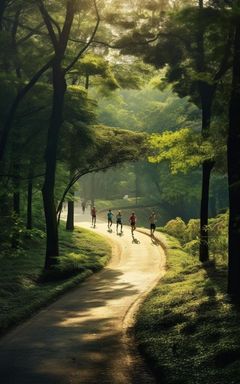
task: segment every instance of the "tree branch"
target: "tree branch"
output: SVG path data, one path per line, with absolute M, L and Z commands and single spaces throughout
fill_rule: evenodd
M 65 52 L 69 38 L 70 33 L 74 16 L 75 12 L 75 7 L 76 5 L 75 0 L 68 0 L 67 4 L 67 8 L 65 20 L 64 25 L 62 31 L 60 35 L 60 49 L 63 55 L 64 51 Z
M 117 160 L 115 160 L 111 162 L 106 165 L 97 167 L 91 168 L 91 166 L 82 170 L 78 170 L 77 172 L 72 178 L 65 189 L 61 199 L 58 205 L 56 213 L 57 215 L 57 220 L 59 224 L 63 203 L 67 194 L 69 191 L 78 180 L 83 176 L 90 173 L 102 171 L 113 167 L 119 164 L 123 163 L 130 159 L 122 159 L 121 161 Z
M 36 28 L 32 29 L 30 29 L 30 32 L 21 38 L 15 43 L 18 45 L 19 45 L 23 43 L 29 39 L 31 37 L 37 33 L 35 32 L 37 32 L 46 24 L 43 22 L 39 24 Z M 20 26 L 23 28 L 29 29 L 29 28 L 24 26 L 19 23 L 19 27 Z
M 50 39 L 56 52 L 58 48 L 58 41 L 54 30 L 52 25 L 52 21 L 50 16 L 42 0 L 38 0 L 38 7 L 48 31 Z
M 13 22 L 12 31 L 11 29 L 12 46 L 15 47 L 16 45 L 16 37 L 19 24 L 19 20 L 22 9 L 23 8 L 19 7 L 18 8 L 16 11 Z
M 95 27 L 90 38 L 88 42 L 79 52 L 73 60 L 65 69 L 65 73 L 69 72 L 71 69 L 76 63 L 82 55 L 89 47 L 93 41 L 99 26 L 100 20 L 100 16 L 99 14 L 97 5 L 96 0 L 93 0 L 97 19 Z
M 38 72 L 36 72 L 32 78 L 26 85 L 24 88 L 20 89 L 12 104 L 8 113 L 7 116 L 5 123 L 2 130 L 2 134 L 0 140 L 0 161 L 3 159 L 4 153 L 6 146 L 8 138 L 8 136 L 12 127 L 16 111 L 21 101 L 25 96 L 32 88 L 43 74 L 44 73 L 49 69 L 52 64 L 53 60 L 54 59 L 50 59 Z
M 55 21 L 51 15 L 49 15 L 49 17 L 52 23 L 56 28 L 58 32 L 58 37 L 60 38 L 61 33 L 61 29 L 59 25 L 56 21 L 56 19 Z
M 214 77 L 214 81 L 216 82 L 220 80 L 225 74 L 232 66 L 233 64 L 231 59 L 229 62 L 229 57 L 231 57 L 231 52 L 233 40 L 234 34 L 233 36 L 233 31 L 230 31 L 228 37 L 225 47 L 224 54 L 222 60 L 222 61 L 218 70 Z

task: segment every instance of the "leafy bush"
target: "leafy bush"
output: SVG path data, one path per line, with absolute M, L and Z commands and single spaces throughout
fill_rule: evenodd
M 225 260 L 228 248 L 228 223 L 229 213 L 227 212 L 219 215 L 215 218 L 210 220 L 209 227 L 209 231 L 210 251 L 215 255 L 221 255 Z
M 186 226 L 184 237 L 186 242 L 192 242 L 190 241 L 195 240 L 199 239 L 200 219 L 190 219 Z
M 30 230 L 26 229 L 24 224 L 20 217 L 13 213 L 12 215 L 6 216 L 2 216 L 0 220 L 1 231 L 0 236 L 0 252 L 1 256 L 7 255 L 10 257 L 16 257 L 22 254 L 22 251 L 27 248 L 29 240 L 37 241 L 41 239 L 45 238 L 45 233 L 38 229 L 34 229 Z
M 34 241 L 36 241 L 40 239 L 44 239 L 46 237 L 46 233 L 41 230 L 36 228 L 29 230 L 24 228 L 22 232 L 22 236 L 28 239 L 30 239 Z
M 195 256 L 196 255 L 198 254 L 199 250 L 199 242 L 200 244 L 199 240 L 195 239 L 193 240 L 192 240 L 186 243 L 183 248 L 185 252 L 186 252 Z
M 168 234 L 177 238 L 182 242 L 184 242 L 184 241 L 186 226 L 185 222 L 179 217 L 175 218 L 177 219 L 173 219 L 169 221 L 168 221 L 164 228 L 164 229 Z
M 184 250 L 189 253 L 193 255 L 197 255 L 199 247 L 199 237 L 200 219 L 190 219 L 186 226 L 184 222 L 181 218 L 177 217 L 177 218 L 168 222 L 164 227 L 164 231 L 173 236 L 177 238 L 184 246 Z M 217 217 L 209 220 L 209 224 L 208 228 L 209 234 L 209 247 L 211 255 L 216 256 L 221 256 L 225 261 L 228 247 L 228 212 L 225 213 L 217 216 Z

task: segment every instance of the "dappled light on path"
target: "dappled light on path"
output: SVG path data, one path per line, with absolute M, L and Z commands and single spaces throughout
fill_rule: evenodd
M 105 223 L 97 223 L 97 228 L 93 230 L 106 235 L 113 244 L 113 257 L 106 269 L 94 275 L 83 283 L 79 287 L 68 293 L 27 322 L 13 331 L 0 342 L 0 369 L 1 381 L 5 384 L 64 384 L 68 383 L 77 384 L 129 384 L 154 383 L 153 379 L 146 372 L 138 358 L 130 353 L 125 330 L 132 325 L 132 311 L 137 302 L 154 284 L 163 273 L 164 253 L 160 247 L 152 248 L 151 239 L 141 233 L 135 233 L 139 243 L 133 243 L 129 227 L 124 230 L 124 237 L 117 236 L 116 232 L 108 233 Z M 89 228 L 90 224 L 87 220 L 82 226 Z

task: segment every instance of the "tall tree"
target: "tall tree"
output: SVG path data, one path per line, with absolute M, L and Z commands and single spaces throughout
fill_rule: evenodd
M 236 9 L 236 14 L 234 20 L 235 27 L 234 40 L 234 54 L 233 63 L 232 84 L 232 88 L 229 112 L 229 122 L 228 145 L 228 171 L 229 193 L 229 263 L 228 286 L 228 291 L 235 301 L 240 301 L 240 285 L 239 281 L 240 267 L 240 259 L 239 255 L 240 245 L 240 206 L 239 202 L 240 190 L 240 107 L 239 109 L 240 103 L 240 21 L 239 16 L 240 6 L 240 2 L 237 0 Z
M 158 23 L 150 18 L 148 31 L 140 26 L 121 39 L 118 43 L 122 48 L 123 53 L 131 54 L 133 48 L 133 54 L 143 56 L 145 61 L 154 65 L 158 68 L 162 68 L 168 65 L 166 69 L 166 78 L 167 82 L 173 83 L 173 89 L 181 96 L 188 96 L 202 110 L 202 120 L 201 129 L 202 135 L 205 140 L 209 139 L 212 114 L 212 107 L 218 84 L 231 66 L 231 53 L 232 31 L 228 16 L 228 11 L 224 9 L 217 9 L 210 6 L 204 6 L 203 0 L 198 0 L 198 6 L 191 6 L 182 8 L 165 19 L 165 24 L 160 17 Z M 200 258 L 201 262 L 208 260 L 208 212 L 210 175 L 215 162 L 211 158 L 204 160 L 202 167 L 202 191 L 200 215 Z
M 44 0 L 38 0 L 38 6 L 47 29 L 49 37 L 54 50 L 54 57 L 52 61 L 52 78 L 53 90 L 52 109 L 47 138 L 47 142 L 45 158 L 46 162 L 46 169 L 45 178 L 42 191 L 46 223 L 47 239 L 46 253 L 45 268 L 51 268 L 57 261 L 59 255 L 58 240 L 58 230 L 54 194 L 55 179 L 57 156 L 58 141 L 60 129 L 63 121 L 63 112 L 65 95 L 67 88 L 66 75 L 72 68 L 82 55 L 89 47 L 97 31 L 100 20 L 97 6 L 95 0 L 93 2 L 96 13 L 97 20 L 92 33 L 86 45 L 77 52 L 72 60 L 64 67 L 64 62 L 75 15 L 82 3 L 77 0 L 68 0 L 65 6 L 66 10 L 65 19 L 62 28 L 56 23 L 53 17 L 49 13 L 43 1 Z

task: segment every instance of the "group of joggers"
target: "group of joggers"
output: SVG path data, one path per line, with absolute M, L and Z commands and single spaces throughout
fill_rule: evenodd
M 156 228 L 156 221 L 157 221 L 155 212 L 153 211 L 152 211 L 149 217 L 150 229 L 150 233 L 151 237 L 154 233 Z M 120 234 L 122 234 L 123 223 L 121 211 L 120 212 L 120 209 L 116 215 L 116 231 L 118 235 L 119 227 L 120 229 Z M 135 212 L 132 212 L 130 217 L 129 218 L 129 222 L 131 229 L 131 231 L 132 237 L 136 229 L 136 225 L 137 219 Z M 114 215 L 111 209 L 107 212 L 107 220 L 108 230 L 112 230 L 111 229 L 113 223 L 113 219 Z M 91 209 L 92 222 L 92 226 L 95 227 L 96 225 L 96 209 L 94 205 Z

